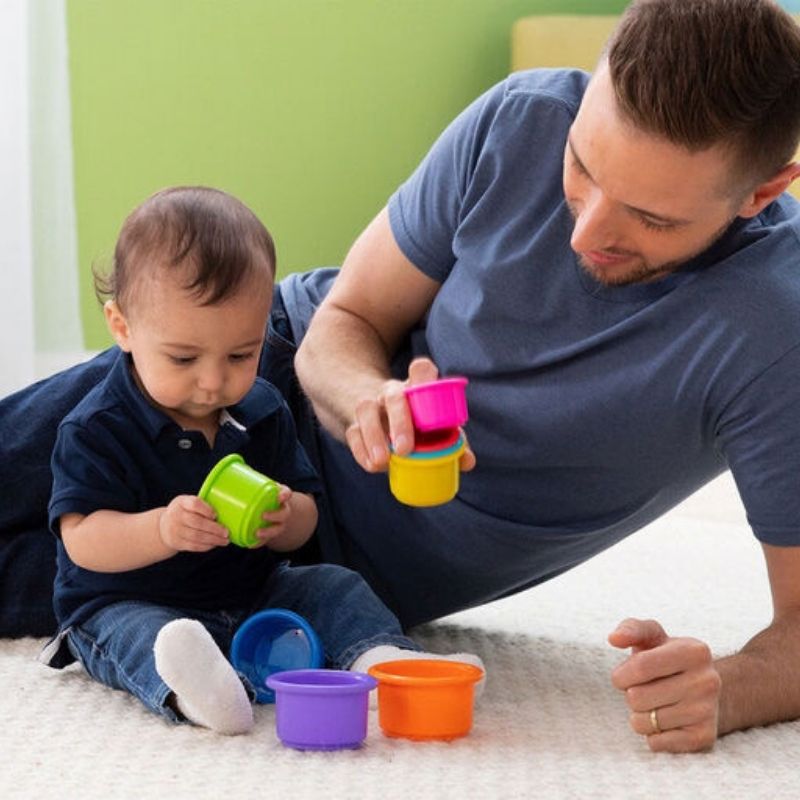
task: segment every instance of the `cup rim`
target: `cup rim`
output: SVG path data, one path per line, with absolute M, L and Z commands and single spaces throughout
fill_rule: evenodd
M 232 453 L 219 460 L 212 468 L 204 480 L 197 495 L 201 499 L 207 502 L 208 495 L 221 472 L 228 468 L 231 464 L 238 463 L 244 464 L 244 458 L 240 455 L 236 453 Z
M 439 378 L 435 380 L 417 384 L 414 384 L 404 387 L 405 394 L 417 394 L 424 391 L 427 391 L 433 388 L 440 387 L 467 386 L 469 380 L 464 376 L 456 375 Z
M 284 671 L 274 673 L 267 678 L 266 682 L 267 686 L 277 693 L 282 692 L 290 694 L 316 695 L 345 694 L 359 694 L 371 691 L 378 683 L 377 679 L 368 674 L 346 670 L 318 669 L 311 668 Z M 311 678 L 324 678 L 327 677 L 333 679 L 328 683 L 311 682 Z
M 433 688 L 476 683 L 484 676 L 484 670 L 472 664 L 465 662 L 442 659 L 402 659 L 393 661 L 381 662 L 370 667 L 368 671 L 370 675 L 378 679 L 379 684 L 383 683 L 399 687 L 414 688 L 428 687 Z M 411 665 L 438 669 L 440 672 L 443 665 L 450 674 L 438 675 L 418 675 L 403 674 L 405 670 L 413 669 Z
M 252 614 L 238 627 L 232 639 L 229 651 L 229 659 L 236 670 L 244 674 L 252 684 L 260 703 L 269 703 L 274 701 L 274 692 L 266 684 L 270 676 L 265 680 L 253 670 L 248 669 L 246 655 L 243 651 L 247 640 L 257 634 L 258 628 L 271 618 L 287 622 L 287 629 L 298 628 L 303 631 L 309 646 L 309 660 L 311 665 L 321 666 L 324 658 L 323 648 L 318 635 L 309 622 L 302 616 L 288 609 L 280 608 L 268 608 Z M 253 643 L 252 650 L 257 646 Z
M 425 451 L 414 451 L 403 456 L 398 455 L 393 452 L 390 455 L 390 459 L 395 459 L 402 464 L 412 464 L 422 466 L 436 466 L 447 461 L 454 460 L 454 458 L 460 456 L 465 447 L 464 437 L 461 434 L 455 444 L 441 450 Z

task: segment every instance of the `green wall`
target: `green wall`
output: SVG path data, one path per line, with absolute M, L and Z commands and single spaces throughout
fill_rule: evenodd
M 250 205 L 270 229 L 277 242 L 280 274 L 341 262 L 351 242 L 415 165 L 444 125 L 472 99 L 508 72 L 509 34 L 514 19 L 534 13 L 617 13 L 625 0 L 241 0 L 68 0 L 67 10 L 81 306 L 86 347 L 99 349 L 109 341 L 90 286 L 91 264 L 107 262 L 124 216 L 150 193 L 169 184 L 202 183 L 229 190 Z

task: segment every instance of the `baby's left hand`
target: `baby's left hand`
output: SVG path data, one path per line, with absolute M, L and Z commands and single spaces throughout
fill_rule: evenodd
M 274 540 L 278 540 L 285 532 L 292 515 L 292 506 L 291 501 L 293 494 L 292 490 L 286 485 L 280 484 L 278 496 L 279 506 L 276 510 L 264 512 L 262 516 L 265 522 L 272 523 L 268 526 L 255 531 L 260 543 L 255 547 L 268 546 Z

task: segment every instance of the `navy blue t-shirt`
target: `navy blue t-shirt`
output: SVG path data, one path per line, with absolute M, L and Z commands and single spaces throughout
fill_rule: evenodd
M 321 530 L 323 551 L 362 572 L 407 625 L 509 594 L 565 571 L 651 522 L 726 468 L 731 468 L 756 537 L 773 545 L 800 545 L 800 204 L 784 194 L 752 220 L 738 219 L 715 245 L 660 281 L 618 287 L 601 285 L 583 270 L 569 243 L 574 224 L 563 194 L 562 173 L 566 139 L 590 76 L 574 69 L 517 72 L 479 98 L 447 127 L 415 172 L 388 201 L 389 220 L 398 246 L 419 270 L 442 284 L 426 317 L 397 356 L 394 371 L 401 378 L 411 355 L 430 354 L 442 373 L 469 376 L 467 434 L 478 461 L 474 471 L 462 475 L 459 494 L 450 504 L 426 509 L 403 506 L 390 495 L 385 475 L 368 475 L 357 466 L 347 448 L 322 431 L 320 449 L 337 535 Z M 314 272 L 282 281 L 281 290 L 296 341 L 301 340 L 313 310 L 330 285 L 331 272 Z
M 85 515 L 104 508 L 133 514 L 166 505 L 179 494 L 196 495 L 210 469 L 224 456 L 238 452 L 251 467 L 294 490 L 308 494 L 320 490 L 316 474 L 297 438 L 293 419 L 279 391 L 260 378 L 241 402 L 227 410 L 212 449 L 200 431 L 185 431 L 161 411 L 150 405 L 133 381 L 129 357 L 121 352 L 105 380 L 91 391 L 61 423 L 52 459 L 53 490 L 49 508 L 50 527 L 57 535 L 60 516 L 73 512 Z M 57 575 L 54 596 L 56 614 L 62 629 L 91 615 L 101 607 L 116 601 L 134 599 L 172 606 L 203 609 L 246 608 L 255 600 L 271 571 L 281 558 L 266 547 L 251 550 L 230 544 L 204 553 L 181 552 L 156 564 L 127 572 L 105 573 L 83 569 L 72 562 L 59 538 Z

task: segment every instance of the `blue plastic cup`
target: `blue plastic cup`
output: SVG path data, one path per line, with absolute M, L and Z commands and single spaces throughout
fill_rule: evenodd
M 301 616 L 287 609 L 274 608 L 262 611 L 250 616 L 238 629 L 233 638 L 230 653 L 230 660 L 235 669 L 248 678 L 255 690 L 257 703 L 271 703 L 275 701 L 275 693 L 266 683 L 269 676 L 279 672 L 322 667 L 324 660 L 323 648 L 318 636 L 309 623 Z

